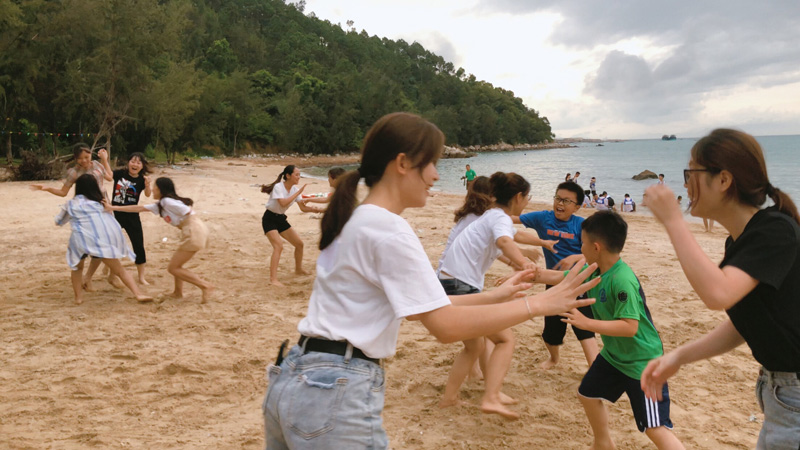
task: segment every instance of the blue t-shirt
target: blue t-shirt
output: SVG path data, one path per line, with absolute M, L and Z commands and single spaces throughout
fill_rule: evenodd
M 542 240 L 559 240 L 554 249 L 559 253 L 555 254 L 543 248 L 547 268 L 552 269 L 562 259 L 569 256 L 581 253 L 581 225 L 584 218 L 575 215 L 571 216 L 569 220 L 563 221 L 556 218 L 553 210 L 547 211 L 540 211 L 528 213 L 520 216 L 521 223 L 526 227 L 534 229 Z

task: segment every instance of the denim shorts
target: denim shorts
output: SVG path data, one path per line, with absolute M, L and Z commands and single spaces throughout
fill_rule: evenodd
M 784 372 L 770 372 L 762 367 L 756 387 L 756 395 L 758 403 L 765 417 L 763 425 L 759 435 L 756 448 L 760 450 L 800 450 L 800 373 Z
M 445 279 L 439 279 L 439 280 L 445 291 L 447 295 L 464 295 L 469 294 L 480 293 L 481 291 L 479 288 L 475 287 L 455 278 Z
M 265 421 L 266 449 L 388 449 L 388 438 L 383 428 L 381 415 L 384 404 L 384 370 L 378 364 L 357 358 L 348 359 L 344 356 L 317 352 L 302 353 L 301 347 L 294 346 L 279 367 L 271 364 L 268 368 L 268 386 L 262 408 Z

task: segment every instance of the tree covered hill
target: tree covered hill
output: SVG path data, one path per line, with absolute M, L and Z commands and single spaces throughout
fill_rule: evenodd
M 415 112 L 434 122 L 446 133 L 448 145 L 487 145 L 497 143 L 537 143 L 553 139 L 548 120 L 526 106 L 513 93 L 479 80 L 415 42 L 395 41 L 358 32 L 348 23 L 347 30 L 304 11 L 304 1 L 290 5 L 278 0 L 0 0 L 0 113 L 4 119 L 0 125 L 8 153 L 33 148 L 52 151 L 80 140 L 110 144 L 116 153 L 141 150 L 151 145 L 173 154 L 178 151 L 238 153 L 246 141 L 255 146 L 304 153 L 330 153 L 357 149 L 368 127 L 383 114 L 401 110 Z

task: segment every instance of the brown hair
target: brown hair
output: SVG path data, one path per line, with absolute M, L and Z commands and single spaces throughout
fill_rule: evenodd
M 493 200 L 491 194 L 491 187 L 489 178 L 482 176 L 478 176 L 474 180 L 469 189 L 464 204 L 455 213 L 454 221 L 458 222 L 463 218 L 470 214 L 474 214 L 480 216 L 490 208 Z
M 521 176 L 512 172 L 508 173 L 500 172 L 496 172 L 490 177 L 491 190 L 497 204 L 508 206 L 513 197 L 519 193 L 524 195 L 528 195 L 530 191 L 530 184 Z
M 800 218 L 796 207 L 790 196 L 770 184 L 768 177 L 765 161 L 761 147 L 754 137 L 746 133 L 730 129 L 716 129 L 707 136 L 703 137 L 692 147 L 691 156 L 695 163 L 714 172 L 725 170 L 731 173 L 734 181 L 726 194 L 742 203 L 760 208 L 765 202 L 767 195 L 772 199 L 777 210 L 793 218 L 796 222 L 800 223 Z M 690 199 L 693 204 L 697 201 L 698 190 L 694 188 L 694 194 Z M 697 184 L 697 176 L 689 181 Z
M 365 136 L 361 152 L 361 163 L 358 170 L 350 171 L 338 178 L 339 183 L 323 216 L 321 223 L 322 232 L 319 247 L 321 251 L 329 246 L 339 234 L 355 209 L 357 200 L 356 195 L 359 180 L 363 177 L 367 186 L 371 187 L 380 181 L 388 164 L 400 154 L 405 154 L 418 170 L 438 161 L 443 149 L 445 139 L 443 133 L 432 123 L 414 114 L 399 112 L 386 115 L 377 120 Z
M 292 175 L 296 167 L 293 165 L 287 165 L 284 169 L 278 176 L 274 182 L 268 185 L 261 185 L 261 192 L 264 193 L 270 194 L 274 188 L 276 184 L 282 181 L 286 181 L 290 175 Z

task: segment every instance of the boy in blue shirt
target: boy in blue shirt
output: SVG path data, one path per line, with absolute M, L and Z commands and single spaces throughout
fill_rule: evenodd
M 601 210 L 582 222 L 582 253 L 588 263 L 598 263 L 598 269 L 590 278 L 602 277 L 602 281 L 588 292 L 589 298 L 596 298 L 596 303 L 591 306 L 595 318 L 586 317 L 577 310 L 564 314 L 564 322 L 599 333 L 604 343 L 603 349 L 585 375 L 578 389 L 578 396 L 585 410 L 594 434 L 593 449 L 615 448 L 608 425 L 608 413 L 602 399 L 615 403 L 623 392 L 627 393 L 637 426 L 660 449 L 684 449 L 683 445 L 671 431 L 672 423 L 669 417 L 669 392 L 666 382 L 662 390 L 663 400 L 657 401 L 645 398 L 640 381 L 642 372 L 650 360 L 663 355 L 663 346 L 650 314 L 641 285 L 632 270 L 620 257 L 627 235 L 627 224 L 618 213 Z M 538 273 L 536 281 L 556 285 L 564 276 L 563 272 L 549 270 Z
M 584 219 L 574 215 L 580 208 L 584 200 L 584 190 L 575 182 L 564 182 L 558 185 L 555 195 L 552 210 L 532 212 L 518 216 L 512 216 L 512 220 L 536 231 L 542 240 L 558 240 L 552 252 L 543 247 L 547 269 L 568 269 L 581 258 L 581 225 Z M 567 325 L 561 321 L 561 316 L 547 316 L 544 320 L 544 327 L 542 335 L 550 357 L 539 366 L 543 369 L 549 369 L 558 363 L 560 346 L 566 333 Z M 579 340 L 588 364 L 591 365 L 599 351 L 594 333 L 573 326 L 573 330 Z M 591 318 L 591 308 L 583 307 L 581 311 Z

